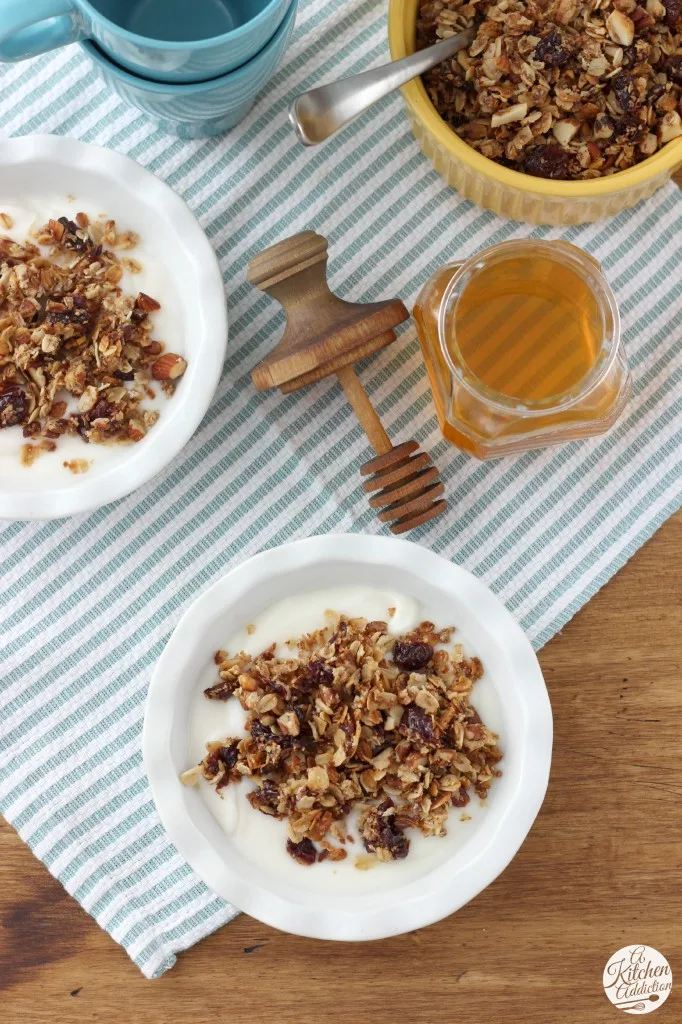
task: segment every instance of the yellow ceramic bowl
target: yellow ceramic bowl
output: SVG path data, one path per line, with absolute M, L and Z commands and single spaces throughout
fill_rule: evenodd
M 420 79 L 415 79 L 402 89 L 414 133 L 423 151 L 446 181 L 468 199 L 505 217 L 538 224 L 565 225 L 594 221 L 611 216 L 649 196 L 669 179 L 671 175 L 682 163 L 682 137 L 670 142 L 654 155 L 631 168 L 607 177 L 586 181 L 565 182 L 538 178 L 508 169 L 485 157 L 467 145 L 442 119 L 434 108 Z M 414 53 L 418 0 L 390 0 L 388 21 L 390 50 L 393 60 Z

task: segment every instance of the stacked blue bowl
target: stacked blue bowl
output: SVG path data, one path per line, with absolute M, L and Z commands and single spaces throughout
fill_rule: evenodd
M 17 61 L 78 41 L 105 83 L 130 103 L 156 120 L 161 128 L 185 138 L 220 134 L 237 125 L 246 115 L 279 67 L 294 29 L 297 0 L 101 0 L 43 0 L 35 7 L 23 0 L 2 0 L 0 7 L 0 61 Z
M 81 45 L 85 53 L 90 57 L 104 81 L 130 103 L 154 118 L 162 129 L 185 138 L 192 138 L 220 134 L 235 126 L 245 117 L 276 71 L 284 55 L 294 28 L 297 0 L 292 1 L 276 32 L 259 52 L 247 62 L 224 75 L 197 83 L 177 84 L 156 81 L 133 74 L 107 57 L 93 41 L 84 41 Z

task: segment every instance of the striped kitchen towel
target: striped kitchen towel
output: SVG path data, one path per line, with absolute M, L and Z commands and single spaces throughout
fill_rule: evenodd
M 174 625 L 196 595 L 233 565 L 264 547 L 319 532 L 381 530 L 357 488 L 357 465 L 369 456 L 367 443 L 336 383 L 330 379 L 293 396 L 254 393 L 248 372 L 269 350 L 283 323 L 275 303 L 245 282 L 245 264 L 252 253 L 295 231 L 314 226 L 331 239 L 331 285 L 343 295 L 364 300 L 401 296 L 408 304 L 442 261 L 513 237 L 564 237 L 597 256 L 618 296 L 636 388 L 625 417 L 608 436 L 482 465 L 441 440 L 413 327 L 360 371 L 392 439 L 416 438 L 434 456 L 452 500 L 448 515 L 425 526 L 412 538 L 473 571 L 497 592 L 540 648 L 680 504 L 682 465 L 682 198 L 671 184 L 640 207 L 607 223 L 555 231 L 503 221 L 459 198 L 435 173 L 410 134 L 400 97 L 389 99 L 336 140 L 316 151 L 300 147 L 285 119 L 294 94 L 334 76 L 355 73 L 387 58 L 385 4 L 372 0 L 301 0 L 296 32 L 284 64 L 246 121 L 224 138 L 186 142 L 168 136 L 105 89 L 81 52 L 74 47 L 1 70 L 0 127 L 4 135 L 49 132 L 74 136 L 130 154 L 186 197 L 221 260 L 231 320 L 227 361 L 215 399 L 194 438 L 162 476 L 121 502 L 63 522 L 2 524 L 1 810 L 38 857 L 150 978 L 173 966 L 176 954 L 233 917 L 236 910 L 211 894 L 168 842 L 157 818 L 141 765 L 140 744 L 145 694 L 150 673 Z

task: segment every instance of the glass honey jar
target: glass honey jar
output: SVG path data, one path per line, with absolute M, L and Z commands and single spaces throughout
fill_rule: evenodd
M 528 239 L 500 243 L 464 261 L 449 263 L 438 270 L 423 287 L 413 311 L 429 376 L 441 431 L 447 440 L 483 460 L 604 433 L 617 421 L 631 393 L 631 380 L 620 332 L 620 319 L 615 297 L 598 264 L 589 254 L 566 242 Z

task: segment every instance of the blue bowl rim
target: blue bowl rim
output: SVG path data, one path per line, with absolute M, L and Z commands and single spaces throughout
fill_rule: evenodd
M 81 40 L 78 44 L 96 66 L 103 66 L 118 79 L 122 80 L 143 91 L 186 96 L 196 93 L 207 92 L 223 87 L 230 79 L 234 80 L 243 75 L 260 63 L 265 63 L 273 51 L 278 48 L 289 31 L 296 14 L 298 0 L 291 0 L 288 9 L 278 29 L 261 50 L 248 61 L 224 75 L 193 83 L 179 83 L 155 81 L 135 74 L 122 67 L 113 61 L 91 40 Z
M 112 21 L 102 14 L 87 0 L 78 0 L 79 6 L 87 10 L 93 20 L 102 22 L 119 36 L 135 46 L 148 49 L 178 51 L 190 49 L 195 50 L 205 50 L 232 40 L 237 40 L 245 36 L 254 26 L 258 27 L 270 17 L 275 9 L 287 0 L 270 0 L 261 11 L 247 22 L 226 33 L 206 39 L 181 41 L 183 42 L 158 40 L 131 32 Z

